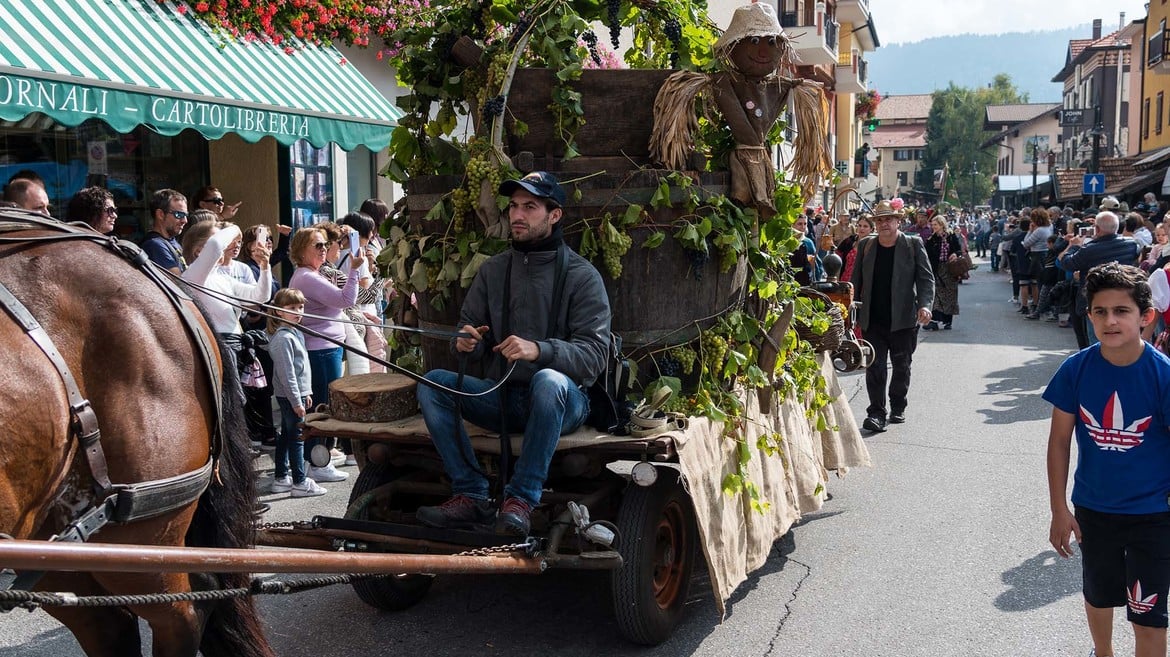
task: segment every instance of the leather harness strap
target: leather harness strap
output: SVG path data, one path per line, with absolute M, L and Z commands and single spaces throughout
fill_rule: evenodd
M 7 287 L 0 283 L 0 304 L 3 308 L 45 354 L 63 381 L 70 407 L 71 427 L 77 434 L 86 458 L 95 486 L 95 491 L 99 497 L 105 497 L 112 489 L 106 460 L 100 440 L 100 432 L 96 416 L 88 399 L 83 396 L 67 364 L 44 329 L 23 304 L 15 297 Z

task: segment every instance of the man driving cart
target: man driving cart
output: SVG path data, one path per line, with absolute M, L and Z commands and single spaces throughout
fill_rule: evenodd
M 531 511 L 540 503 L 542 488 L 560 436 L 577 430 L 589 416 L 588 388 L 604 371 L 611 341 L 609 301 L 600 274 L 591 263 L 565 246 L 560 222 L 567 196 L 555 177 L 546 172 L 532 172 L 521 179 L 502 182 L 499 193 L 510 198 L 506 211 L 512 237 L 511 248 L 487 260 L 478 271 L 460 311 L 461 331 L 472 337 L 456 339 L 455 349 L 471 361 L 487 359 L 487 378 L 464 376 L 459 387 L 464 393 L 481 393 L 495 386 L 514 364 L 514 370 L 501 387 L 481 396 L 462 396 L 458 402 L 453 395 L 426 384 L 418 388 L 419 404 L 429 433 L 451 481 L 452 497 L 438 506 L 420 507 L 415 515 L 420 523 L 439 528 L 474 528 L 495 522 L 496 533 L 523 536 L 529 535 Z M 523 444 L 511 479 L 506 482 L 498 512 L 490 499 L 488 478 L 480 468 L 460 416 L 486 429 L 503 433 L 523 428 Z M 460 374 L 447 370 L 431 370 L 425 379 L 455 389 Z

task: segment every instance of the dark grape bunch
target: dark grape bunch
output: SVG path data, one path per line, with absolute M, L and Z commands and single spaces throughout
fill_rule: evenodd
M 693 278 L 697 281 L 701 281 L 706 264 L 710 260 L 709 249 L 706 248 L 702 250 L 692 249 L 686 249 L 687 254 L 691 265 L 691 271 Z
M 620 44 L 620 19 L 619 17 L 621 4 L 621 0 L 607 0 L 608 18 L 608 24 L 612 46 L 615 50 L 619 48 Z
M 671 17 L 665 20 L 663 24 L 663 28 L 665 35 L 672 45 L 674 49 L 670 55 L 670 62 L 671 68 L 677 68 L 678 64 L 681 39 L 682 34 L 681 25 L 677 18 Z
M 502 114 L 505 106 L 505 97 L 502 95 L 498 95 L 484 102 L 482 110 L 483 119 L 487 120 Z
M 532 23 L 532 19 L 522 11 L 518 17 L 518 21 L 508 43 L 510 48 L 516 46 L 523 34 L 527 32 Z
M 584 32 L 581 36 L 582 40 L 586 43 L 591 58 L 597 66 L 602 66 L 602 61 L 597 50 L 597 46 L 598 42 L 596 34 L 590 30 Z
M 661 376 L 670 377 L 678 377 L 682 370 L 682 364 L 670 354 L 668 354 L 657 359 L 657 365 Z

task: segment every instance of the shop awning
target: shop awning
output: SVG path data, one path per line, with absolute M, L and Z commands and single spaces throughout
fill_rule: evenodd
M 997 189 L 1001 192 L 1014 192 L 1018 191 L 1031 190 L 1033 185 L 1033 176 L 1029 174 L 1027 175 L 999 175 L 997 178 Z M 1038 188 L 1048 184 L 1050 180 L 1050 175 L 1046 174 L 1039 174 L 1035 177 L 1036 185 Z
M 259 42 L 243 43 L 215 33 L 199 20 L 151 0 L 0 0 L 0 120 L 17 121 L 36 111 L 71 127 L 96 117 L 124 133 L 141 124 L 169 137 L 190 128 L 213 140 L 231 132 L 252 143 L 268 135 L 287 145 L 303 138 L 319 148 L 332 141 L 348 151 L 362 144 L 376 151 L 387 146 L 395 121 L 403 115 L 334 48 L 306 47 L 287 54 L 282 48 Z

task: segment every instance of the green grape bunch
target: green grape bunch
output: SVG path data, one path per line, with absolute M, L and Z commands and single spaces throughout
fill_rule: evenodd
M 708 373 L 716 377 L 720 376 L 727 353 L 728 343 L 725 338 L 710 331 L 704 331 L 700 337 L 700 345 L 703 355 L 703 361 Z
M 669 353 L 681 364 L 683 374 L 690 374 L 693 372 L 695 363 L 697 359 L 697 353 L 690 345 L 681 345 L 670 349 Z

